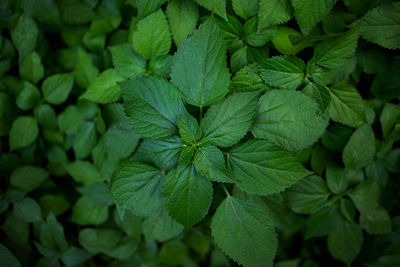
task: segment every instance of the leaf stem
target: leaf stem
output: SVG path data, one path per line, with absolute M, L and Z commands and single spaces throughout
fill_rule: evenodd
M 203 107 L 201 104 L 200 109 L 200 122 L 202 120 L 203 114 Z
M 220 184 L 224 190 L 228 197 L 232 197 L 231 196 L 228 191 L 224 184 Z

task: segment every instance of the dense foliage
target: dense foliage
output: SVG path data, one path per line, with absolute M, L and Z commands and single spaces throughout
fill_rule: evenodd
M 0 239 L 0 266 L 237 266 L 359 266 L 400 266 L 400 147 L 400 56 L 400 2 L 388 0 L 44 0 L 1 0 L 0 5 Z

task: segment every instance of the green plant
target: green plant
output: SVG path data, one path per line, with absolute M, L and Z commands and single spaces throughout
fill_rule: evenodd
M 400 57 L 400 6 L 398 2 L 387 0 L 360 1 L 252 0 L 213 1 L 209 0 L 71 0 L 18 0 L 1 2 L 0 77 L 0 168 L 1 175 L 0 210 L 3 242 L 0 246 L 0 265 L 47 266 L 232 266 L 311 266 L 326 265 L 383 266 L 400 264 L 398 195 L 400 185 L 396 179 L 400 169 L 400 105 Z

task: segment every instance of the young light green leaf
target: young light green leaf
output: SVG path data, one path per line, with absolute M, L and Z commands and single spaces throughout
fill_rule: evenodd
M 22 198 L 24 199 L 19 200 L 14 203 L 13 212 L 17 219 L 23 220 L 23 221 L 32 223 L 41 221 L 42 219 L 41 209 L 39 205 L 34 199 L 28 197 Z
M 306 224 L 305 237 L 307 239 L 314 237 L 319 237 L 327 235 L 331 232 L 341 224 L 343 220 L 343 218 L 340 212 L 339 205 L 335 204 L 332 206 L 326 206 L 310 216 L 307 220 Z
M 318 104 L 310 97 L 298 91 L 284 90 L 272 90 L 263 95 L 258 102 L 258 108 L 255 121 L 251 131 L 256 138 L 261 138 L 269 140 L 277 144 L 290 151 L 299 151 L 311 145 L 321 137 L 325 130 L 328 124 L 328 116 L 321 111 Z
M 220 100 L 227 94 L 230 81 L 230 77 L 229 70 L 227 66 L 224 39 L 219 28 L 212 17 L 202 24 L 196 32 L 182 43 L 174 57 L 171 73 L 171 81 L 181 92 L 186 100 L 189 104 L 201 107 L 210 105 Z
M 369 11 L 361 20 L 360 26 L 360 30 L 361 36 L 365 39 L 369 41 L 380 45 L 386 48 L 393 49 L 400 48 L 400 3 L 396 2 L 391 3 L 383 4 Z
M 109 103 L 114 102 L 120 99 L 121 94 L 121 90 L 117 83 L 125 80 L 116 70 L 112 69 L 108 69 L 100 74 L 90 85 L 85 92 L 80 98 L 90 100 L 97 103 L 105 104 Z
M 44 74 L 44 68 L 41 62 L 41 59 L 39 55 L 36 51 L 34 51 L 25 57 L 21 63 L 19 68 L 19 72 L 21 76 L 36 84 L 43 78 Z
M 344 165 L 348 168 L 356 169 L 360 169 L 366 166 L 372 162 L 374 158 L 376 149 L 374 133 L 370 125 L 364 124 L 357 128 L 354 132 L 348 141 L 345 147 L 344 147 L 342 156 Z
M 169 170 L 175 166 L 178 162 L 181 151 L 184 146 L 182 139 L 177 136 L 173 136 L 162 140 L 144 140 L 138 150 L 133 159 L 137 161 L 143 161 L 151 163 L 163 170 Z
M 143 138 L 154 139 L 162 139 L 174 135 L 177 131 L 177 116 L 183 112 L 183 106 L 179 92 L 166 81 L 150 77 L 138 77 L 122 83 L 121 84 L 125 111 L 130 120 L 134 132 Z
M 341 67 L 353 57 L 355 50 L 357 46 L 357 42 L 359 34 L 359 30 L 357 27 L 340 35 L 327 39 L 315 47 L 314 54 L 315 62 L 319 65 L 327 68 L 334 69 Z
M 235 13 L 239 16 L 244 19 L 247 19 L 256 15 L 258 11 L 258 1 L 248 0 L 232 0 L 232 6 Z
M 7 247 L 0 243 L 0 265 L 4 266 L 13 267 L 20 267 L 21 265 L 15 255 L 13 255 L 9 249 Z
M 261 76 L 265 82 L 271 86 L 288 89 L 295 89 L 301 85 L 304 81 L 305 76 L 304 72 L 306 67 L 304 62 L 299 58 L 292 56 L 277 56 L 268 59 L 261 63 L 260 62 L 259 68 Z
M 284 23 L 291 19 L 293 13 L 291 4 L 289 0 L 259 0 L 258 19 L 258 31 L 268 27 L 272 25 L 276 25 Z M 257 1 L 252 1 L 255 2 Z
M 15 150 L 26 147 L 32 144 L 36 139 L 38 135 L 39 131 L 37 120 L 33 118 L 28 116 L 21 116 L 16 119 L 12 124 L 9 135 L 9 142 L 11 150 Z
M 277 238 L 270 215 L 261 207 L 247 200 L 242 200 L 238 198 L 228 196 L 220 205 L 212 219 L 211 228 L 213 236 L 217 245 L 230 257 L 236 262 L 246 267 L 255 266 L 272 266 L 276 251 L 277 245 Z
M 345 221 L 343 221 L 340 225 L 329 234 L 327 239 L 328 249 L 332 256 L 337 259 L 344 262 L 349 266 L 359 253 L 361 249 L 363 242 L 363 235 L 361 227 L 358 224 Z
M 113 64 L 117 73 L 123 77 L 128 79 L 140 75 L 144 73 L 146 69 L 146 60 L 140 55 L 133 50 L 132 45 L 126 43 L 124 44 L 117 45 L 109 48 L 110 52 L 111 52 Z
M 194 0 L 196 3 L 203 7 L 220 16 L 226 20 L 227 20 L 226 7 L 226 0 L 221 0 L 217 1 L 211 0 Z
M 134 162 L 127 162 L 116 174 L 113 178 L 111 184 L 111 193 L 120 215 L 123 216 L 125 209 L 129 209 L 139 216 L 146 216 L 155 213 L 162 207 L 161 190 L 161 184 L 164 179 L 164 173 L 158 169 L 147 164 Z
M 233 182 L 233 181 L 228 172 L 223 154 L 218 148 L 212 145 L 207 145 L 198 148 L 195 155 L 194 160 L 194 164 L 197 170 L 204 176 L 212 181 L 216 181 L 220 182 L 229 183 Z
M 71 221 L 79 225 L 98 225 L 106 221 L 108 217 L 109 213 L 108 206 L 99 205 L 87 197 L 82 195 L 77 201 L 74 206 L 72 210 L 72 214 Z
M 67 74 L 58 74 L 50 76 L 44 80 L 41 88 L 43 93 L 44 98 L 47 102 L 51 104 L 58 105 L 64 102 L 68 97 L 73 87 L 74 80 L 72 72 Z
M 267 195 L 281 191 L 290 186 L 311 173 L 307 170 L 298 162 L 293 154 L 280 148 L 269 141 L 261 140 L 250 140 L 231 150 L 228 155 L 228 165 L 236 184 L 242 189 L 247 192 L 256 194 Z
M 159 10 L 147 16 L 139 21 L 136 26 L 136 30 L 133 34 L 132 40 L 135 50 L 147 59 L 151 59 L 156 57 L 162 55 L 168 54 L 171 44 L 171 36 L 167 20 L 164 14 L 160 8 Z
M 320 85 L 316 83 L 313 82 L 308 84 L 307 85 L 303 90 L 304 93 L 315 99 L 320 106 L 323 111 L 327 109 L 330 106 L 331 98 L 330 94 L 326 87 Z
M 330 11 L 336 2 L 336 0 L 316 0 L 312 1 L 306 0 L 292 0 L 292 4 L 294 8 L 294 14 L 303 34 L 307 35 L 316 24 L 320 22 L 323 17 Z
M 287 202 L 291 209 L 298 213 L 306 214 L 310 214 L 314 213 L 324 206 L 330 194 L 325 182 L 321 177 L 314 175 L 306 177 L 299 182 L 295 184 L 284 192 L 284 196 Z
M 255 113 L 259 92 L 244 92 L 234 94 L 228 97 L 221 102 L 212 106 L 211 107 L 206 114 L 200 125 L 203 131 L 205 138 L 207 138 L 215 144 L 222 147 L 227 147 L 236 144 L 239 140 L 245 136 L 252 124 Z
M 169 172 L 165 178 L 163 184 L 162 193 L 165 198 L 165 205 L 171 217 L 172 217 L 180 223 L 189 228 L 202 219 L 207 213 L 213 197 L 213 192 L 212 183 L 195 170 L 195 165 L 190 164 L 185 167 L 181 166 Z
M 195 30 L 199 14 L 198 13 L 198 7 L 192 1 L 182 0 L 172 0 L 167 4 L 166 14 L 168 19 L 172 34 L 175 44 L 179 47 L 183 40 L 188 36 Z
M 79 160 L 66 164 L 65 167 L 67 171 L 72 177 L 72 178 L 78 182 L 82 183 L 87 186 L 95 183 L 104 181 L 105 180 L 103 176 L 101 175 L 99 171 L 93 164 L 88 161 L 83 161 Z
M 335 121 L 342 123 L 351 127 L 358 127 L 364 122 L 365 118 L 365 107 L 361 96 L 357 90 L 347 82 L 345 81 L 334 85 L 328 88 L 331 98 L 331 102 L 329 108 L 330 117 Z
M 183 114 L 179 115 L 178 118 L 178 122 L 179 132 L 181 137 L 185 143 L 189 144 L 193 144 L 201 138 L 202 134 L 202 132 L 196 119 L 191 115 L 187 112 L 183 112 Z
M 23 166 L 13 170 L 13 171 L 10 178 L 10 185 L 14 186 L 26 192 L 29 192 L 39 187 L 49 176 L 48 172 L 44 169 L 39 167 L 33 166 Z
M 145 236 L 147 242 L 151 242 L 155 240 L 162 242 L 166 241 L 177 236 L 183 231 L 184 227 L 169 216 L 167 211 L 165 209 L 161 209 L 158 213 L 150 216 L 146 218 L 143 222 L 143 232 Z

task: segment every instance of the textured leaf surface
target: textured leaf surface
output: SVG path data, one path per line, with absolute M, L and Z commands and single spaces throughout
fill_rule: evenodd
M 71 220 L 75 223 L 79 225 L 89 225 L 91 224 L 98 225 L 105 222 L 109 216 L 108 206 L 99 205 L 86 196 L 82 196 L 82 197 L 78 199 L 73 208 L 72 213 Z
M 209 10 L 214 13 L 224 18 L 225 19 L 227 19 L 226 10 L 226 0 L 220 0 L 216 1 L 212 0 L 194 0 L 195 2 Z
M 256 106 L 258 98 L 258 92 L 248 92 L 244 93 L 237 93 L 230 96 L 221 102 L 212 106 L 211 106 L 200 125 L 203 131 L 205 137 L 210 139 L 215 144 L 222 147 L 230 146 L 237 143 L 248 131 L 252 123 L 256 110 Z
M 347 168 L 360 169 L 366 166 L 372 162 L 374 158 L 376 149 L 375 144 L 375 140 L 374 133 L 370 125 L 364 124 L 355 130 L 343 150 L 343 163 Z
M 140 55 L 134 51 L 132 45 L 128 44 L 123 44 L 119 45 L 113 46 L 109 48 L 110 52 L 111 52 L 113 64 L 117 73 L 125 78 L 131 78 L 137 75 L 143 74 L 146 69 L 146 62 L 144 58 Z
M 298 213 L 310 214 L 320 209 L 326 202 L 330 194 L 325 182 L 321 177 L 314 175 L 305 178 L 291 187 L 285 191 L 284 195 L 287 202 L 291 209 Z
M 161 192 L 161 187 L 164 177 L 164 173 L 157 169 L 149 165 L 135 162 L 129 162 L 119 170 L 113 178 L 111 185 L 111 194 L 121 215 L 124 213 L 125 209 L 130 209 L 139 216 L 145 216 L 154 213 L 160 209 L 162 205 Z
M 294 8 L 294 14 L 303 34 L 308 34 L 315 25 L 320 22 L 323 17 L 330 11 L 336 2 L 336 0 L 315 0 L 311 1 L 307 0 L 292 0 L 292 4 Z
M 247 192 L 256 194 L 267 195 L 281 191 L 290 186 L 311 173 L 303 167 L 292 153 L 288 152 L 268 141 L 262 140 L 251 140 L 231 150 L 228 155 L 228 166 L 232 173 L 235 183 L 243 190 Z
M 173 0 L 169 2 L 167 8 L 166 13 L 170 26 L 172 34 L 174 41 L 178 47 L 182 42 L 188 36 L 195 30 L 197 22 L 199 16 L 197 7 L 192 1 L 180 0 Z
M 207 178 L 213 181 L 224 182 L 228 183 L 233 182 L 227 169 L 225 159 L 222 152 L 216 147 L 212 145 L 208 145 L 199 148 L 196 152 L 194 159 L 194 164 L 197 170 Z
M 365 109 L 363 101 L 361 96 L 358 91 L 347 82 L 342 82 L 332 86 L 328 88 L 331 98 L 331 102 L 329 108 L 330 117 L 335 121 L 339 122 L 351 127 L 358 127 L 364 122 L 365 118 Z
M 270 26 L 279 24 L 287 22 L 291 18 L 293 13 L 291 4 L 290 0 L 259 0 L 258 21 L 258 30 L 261 30 Z M 257 1 L 252 1 L 255 2 Z
M 212 234 L 218 246 L 235 261 L 244 266 L 271 266 L 276 253 L 277 243 L 277 237 L 273 227 L 273 223 L 268 213 L 261 207 L 249 201 L 240 199 L 233 197 L 228 197 L 221 203 L 213 217 L 211 225 Z
M 186 227 L 190 227 L 202 219 L 207 214 L 213 195 L 212 183 L 195 170 L 195 166 L 191 164 L 184 167 L 179 167 L 169 172 L 164 181 L 162 191 L 165 198 L 165 204 L 170 215 L 172 217 Z
M 121 84 L 122 91 L 124 102 L 124 108 L 127 115 L 130 119 L 131 125 L 136 134 L 137 134 L 143 138 L 156 139 L 160 139 L 174 135 L 177 131 L 177 116 L 181 113 L 183 106 L 179 92 L 166 81 L 150 77 L 137 77 Z
M 171 44 L 171 36 L 167 20 L 163 12 L 159 8 L 159 10 L 147 16 L 138 22 L 136 30 L 133 34 L 132 40 L 135 50 L 147 59 L 151 59 L 163 55 L 168 54 Z
M 321 110 L 326 110 L 329 106 L 331 101 L 331 97 L 329 92 L 327 88 L 318 84 L 313 82 L 314 83 L 309 83 L 303 90 L 304 93 L 310 96 L 317 101 L 317 102 L 320 106 Z
M 196 119 L 191 115 L 187 112 L 183 112 L 183 114 L 179 116 L 178 117 L 178 122 L 179 132 L 182 139 L 188 144 L 192 144 L 194 143 L 201 138 L 202 134 L 202 132 Z
M 183 231 L 184 227 L 169 216 L 167 211 L 165 209 L 161 209 L 159 212 L 146 218 L 143 223 L 143 232 L 147 241 L 149 242 L 151 241 L 158 240 L 159 242 L 163 242 L 172 238 L 178 235 Z
M 343 221 L 343 223 L 338 227 L 331 232 L 328 236 L 327 242 L 329 251 L 333 257 L 344 262 L 349 265 L 356 258 L 360 251 L 362 246 L 363 240 L 363 234 L 361 228 L 358 224 Z
M 371 42 L 376 43 L 386 48 L 395 49 L 400 49 L 400 3 L 395 2 L 382 5 L 377 7 L 368 12 L 361 20 L 360 27 L 360 32 L 362 37 L 367 40 Z
M 358 29 L 357 27 L 339 36 L 333 37 L 324 41 L 315 47 L 314 54 L 315 62 L 320 65 L 324 67 L 332 69 L 342 67 L 345 63 L 349 61 L 354 54 L 355 50 L 357 46 L 357 42 L 359 34 Z
M 257 14 L 258 8 L 258 1 L 248 0 L 232 0 L 232 5 L 233 9 L 236 14 L 244 19 L 250 18 L 251 17 Z
M 299 86 L 304 82 L 304 78 L 305 64 L 301 59 L 293 56 L 278 56 L 276 57 L 272 57 L 261 63 L 259 67 L 261 76 L 265 82 L 271 86 L 288 89 L 295 89 Z
M 196 32 L 182 43 L 174 57 L 171 73 L 171 81 L 181 92 L 188 103 L 197 106 L 207 106 L 216 102 L 221 99 L 227 94 L 230 81 L 230 75 L 227 66 L 224 42 L 223 36 L 218 26 L 215 24 L 214 19 L 210 18 L 202 24 Z
M 258 107 L 255 121 L 251 131 L 256 138 L 261 138 L 266 139 L 275 143 L 290 151 L 298 151 L 311 145 L 321 137 L 325 130 L 328 124 L 328 116 L 321 112 L 318 104 L 310 97 L 300 92 L 288 90 L 272 90 L 263 95 L 258 102 Z
M 327 235 L 331 232 L 342 223 L 343 219 L 342 215 L 340 213 L 339 204 L 335 204 L 332 206 L 326 206 L 310 216 L 307 220 L 306 225 L 305 238 L 307 239 L 313 237 L 319 237 Z

